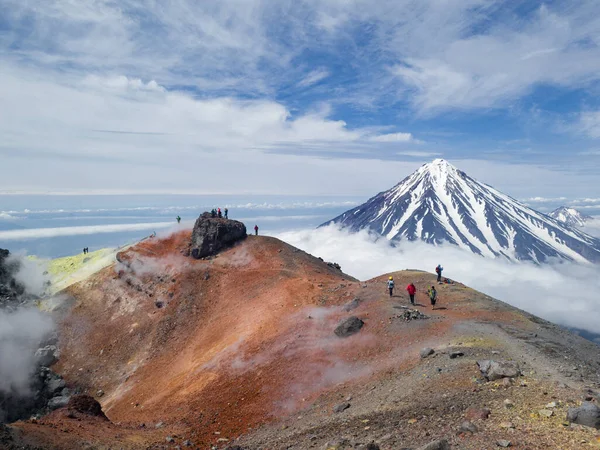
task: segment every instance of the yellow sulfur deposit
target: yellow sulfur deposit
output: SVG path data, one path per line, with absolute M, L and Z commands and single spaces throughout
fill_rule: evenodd
M 116 253 L 125 249 L 125 246 L 120 248 L 110 248 L 102 249 L 85 254 L 81 254 L 50 260 L 47 265 L 47 270 L 50 277 L 51 284 L 48 289 L 48 294 L 54 294 L 73 284 L 83 280 L 98 271 L 110 265 L 115 262 Z

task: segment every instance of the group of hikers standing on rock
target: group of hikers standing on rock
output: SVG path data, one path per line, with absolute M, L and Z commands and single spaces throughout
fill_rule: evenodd
M 229 214 L 228 208 L 224 208 L 223 212 L 220 208 L 213 208 L 210 212 L 211 218 L 223 218 L 228 219 L 228 212 Z M 258 235 L 258 231 L 259 229 L 258 225 L 255 225 L 254 228 L 255 235 Z M 178 215 L 176 218 L 178 225 L 181 221 L 181 217 Z
M 211 211 L 211 217 L 214 218 L 216 218 L 215 217 L 228 219 L 228 208 L 224 208 L 223 212 L 221 209 L 222 208 L 213 208 Z
M 415 295 L 417 291 L 416 286 L 412 282 L 406 286 L 406 290 L 409 296 L 411 305 L 415 306 Z M 433 285 L 427 290 L 428 296 L 432 305 L 432 309 L 434 309 L 437 301 L 437 291 Z M 389 296 L 392 297 L 393 295 L 393 291 L 395 286 L 393 276 L 390 276 L 388 280 L 387 285 L 389 292 Z M 443 269 L 442 265 L 438 265 L 435 270 L 437 274 L 437 281 L 441 283 L 441 277 Z

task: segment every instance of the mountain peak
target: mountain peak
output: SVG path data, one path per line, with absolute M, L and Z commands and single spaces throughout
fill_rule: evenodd
M 560 206 L 560 207 L 551 212 L 549 216 L 562 223 L 570 227 L 575 226 L 580 227 L 584 226 L 587 220 L 591 219 L 591 217 L 584 214 L 574 208 L 566 206 Z
M 425 164 L 394 187 L 377 195 L 365 203 L 343 214 L 324 224 L 335 223 L 355 231 L 368 229 L 391 240 L 421 240 L 434 245 L 450 243 L 486 257 L 504 257 L 510 260 L 529 260 L 541 263 L 552 257 L 583 262 L 600 262 L 600 240 L 553 220 L 489 186 L 475 180 L 443 159 L 439 158 Z

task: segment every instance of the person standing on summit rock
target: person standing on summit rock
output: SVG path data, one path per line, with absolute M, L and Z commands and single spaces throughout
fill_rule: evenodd
M 255 225 L 254 229 L 256 237 L 258 235 L 258 231 L 259 229 L 258 225 Z
M 225 208 L 224 211 L 224 218 L 227 219 L 228 219 L 228 208 Z
M 410 298 L 410 301 L 411 305 L 415 305 L 414 297 L 416 292 L 416 288 L 414 284 L 414 283 L 411 282 L 406 288 Z

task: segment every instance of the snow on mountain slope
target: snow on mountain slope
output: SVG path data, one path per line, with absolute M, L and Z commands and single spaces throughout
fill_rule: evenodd
M 562 206 L 555 210 L 550 213 L 549 216 L 562 223 L 570 227 L 576 226 L 580 227 L 584 226 L 587 220 L 592 219 L 592 217 L 582 214 L 581 212 L 574 208 Z
M 338 224 L 353 231 L 368 229 L 392 241 L 405 240 L 421 240 L 435 245 L 451 243 L 486 257 L 503 257 L 513 260 L 529 260 L 541 263 L 552 257 L 581 262 L 600 262 L 600 240 L 574 229 L 569 228 L 557 221 L 524 205 L 491 187 L 473 179 L 444 160 L 438 159 L 424 165 L 393 188 L 377 195 L 366 202 L 321 225 Z

